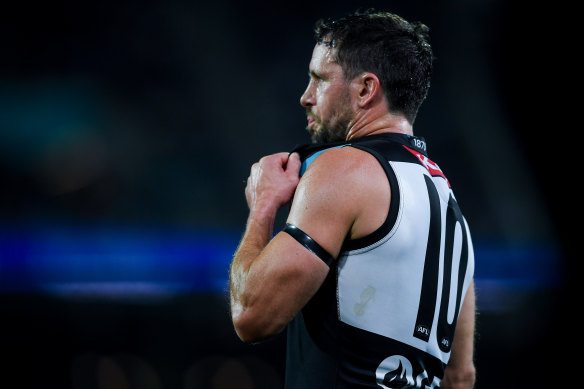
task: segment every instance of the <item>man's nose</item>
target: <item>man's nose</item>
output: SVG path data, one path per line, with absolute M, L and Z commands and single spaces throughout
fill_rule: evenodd
M 314 101 L 313 94 L 311 90 L 311 85 L 309 84 L 304 92 L 301 96 L 300 99 L 300 103 L 303 107 L 307 108 L 312 106 L 314 105 Z

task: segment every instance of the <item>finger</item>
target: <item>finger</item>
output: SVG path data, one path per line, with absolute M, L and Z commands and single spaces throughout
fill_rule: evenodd
M 286 168 L 286 166 L 288 159 L 288 153 L 284 152 L 273 154 L 266 158 L 267 162 L 270 164 L 278 165 L 284 169 Z

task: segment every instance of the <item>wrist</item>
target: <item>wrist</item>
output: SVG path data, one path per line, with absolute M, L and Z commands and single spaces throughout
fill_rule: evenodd
M 273 225 L 278 209 L 277 207 L 268 202 L 257 202 L 251 208 L 248 217 L 248 223 L 257 223 L 264 224 Z
M 263 245 L 267 244 L 272 235 L 277 210 L 268 207 L 262 208 L 256 207 L 252 210 L 251 210 L 248 216 L 246 228 L 246 235 L 254 236 L 259 238 Z

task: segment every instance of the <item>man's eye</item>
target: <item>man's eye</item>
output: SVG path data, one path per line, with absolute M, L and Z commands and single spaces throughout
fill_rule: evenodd
M 324 80 L 321 77 L 315 74 L 311 73 L 310 75 L 309 73 L 309 82 L 312 81 L 314 81 L 318 83 L 322 82 Z

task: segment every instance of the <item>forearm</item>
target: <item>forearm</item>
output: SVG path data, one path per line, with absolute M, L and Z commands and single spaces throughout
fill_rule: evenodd
M 232 309 L 241 310 L 243 307 L 238 308 L 233 305 L 242 305 L 241 299 L 246 286 L 249 270 L 254 261 L 269 242 L 273 232 L 273 228 L 275 217 L 275 211 L 271 210 L 264 210 L 250 213 L 244 234 L 233 257 L 230 269 L 229 280 L 230 290 L 230 294 Z
M 290 159 L 287 153 L 279 153 L 262 159 L 252 167 L 246 188 L 246 199 L 250 210 L 244 234 L 232 259 L 229 277 L 231 311 L 233 323 L 240 338 L 245 341 L 253 341 L 268 336 L 279 329 L 281 320 L 273 319 L 269 307 L 273 299 L 273 294 L 278 285 L 278 271 L 274 271 L 274 264 L 281 264 L 280 260 L 276 262 L 271 261 L 264 251 L 272 240 L 274 222 L 279 208 L 291 200 L 299 180 L 300 161 L 298 155 L 294 153 Z M 279 254 L 270 257 L 280 258 Z
M 271 300 L 272 291 L 266 294 L 266 290 L 274 291 L 270 283 L 274 281 L 274 275 L 268 275 L 271 266 L 266 266 L 266 261 L 262 253 L 272 238 L 274 223 L 278 207 L 267 201 L 266 203 L 257 203 L 250 210 L 244 234 L 234 255 L 231 263 L 229 280 L 230 288 L 230 300 L 232 321 L 239 337 L 246 342 L 255 342 L 266 338 L 279 331 L 279 322 L 276 317 L 265 314 L 270 311 L 266 299 Z

